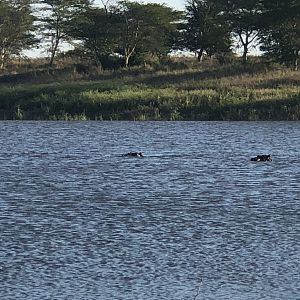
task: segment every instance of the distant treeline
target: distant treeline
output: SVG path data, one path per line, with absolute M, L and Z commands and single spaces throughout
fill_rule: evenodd
M 49 55 L 49 65 L 52 66 L 61 50 L 64 41 L 74 45 L 74 49 L 66 54 L 75 58 L 91 62 L 100 69 L 113 69 L 135 65 L 146 65 L 150 62 L 163 60 L 170 52 L 178 50 L 194 52 L 200 63 L 205 56 L 216 59 L 221 63 L 225 63 L 232 58 L 234 49 L 238 46 L 243 50 L 242 62 L 247 63 L 248 53 L 253 45 L 259 44 L 261 50 L 267 58 L 290 66 L 297 70 L 300 51 L 300 0 L 287 0 L 283 1 L 263 0 L 186 0 L 185 11 L 177 11 L 168 6 L 153 3 L 143 4 L 136 2 L 103 0 L 101 5 L 96 5 L 90 0 L 20 0 L 16 1 L 0 0 L 0 69 L 4 69 L 11 59 L 22 54 L 23 50 L 34 48 L 43 48 Z

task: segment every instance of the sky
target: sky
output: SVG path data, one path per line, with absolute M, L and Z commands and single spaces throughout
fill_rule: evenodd
M 156 0 L 158 1 L 153 0 L 155 1 L 149 0 L 151 1 L 142 1 L 140 2 L 149 3 L 154 3 L 165 4 L 170 7 L 177 9 L 184 9 L 186 0 L 170 0 L 160 1 Z
M 145 3 L 153 3 L 164 4 L 175 9 L 179 9 L 183 10 L 184 9 L 186 0 L 161 0 L 163 1 L 155 0 L 135 0 L 136 2 Z M 97 4 L 99 4 L 102 2 L 99 0 L 95 0 L 96 5 Z

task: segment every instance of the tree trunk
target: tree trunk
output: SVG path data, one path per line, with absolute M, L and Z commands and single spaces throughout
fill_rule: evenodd
M 251 33 L 252 32 L 246 31 L 245 34 L 245 40 L 244 40 L 242 31 L 240 31 L 239 34 L 239 38 L 241 43 L 243 47 L 242 63 L 245 64 L 246 64 L 248 59 L 247 55 L 249 51 L 249 45 L 251 42 L 249 40 Z
M 0 68 L 1 70 L 4 69 L 5 63 L 5 57 L 6 55 L 4 47 L 1 51 L 0 58 Z
M 52 49 L 51 58 L 49 64 L 50 67 L 52 67 L 56 52 L 57 52 L 58 46 L 60 42 L 61 37 L 60 26 L 60 18 L 59 16 L 56 20 L 56 30 L 54 38 L 54 45 Z
M 0 70 L 3 70 L 4 68 L 4 59 L 1 58 L 0 61 L 1 61 L 0 66 Z
M 51 56 L 49 64 L 50 67 L 52 67 L 54 61 L 55 55 L 56 54 L 59 43 L 59 39 L 56 39 L 55 42 L 54 46 L 52 50 Z
M 128 68 L 129 63 L 129 59 L 130 57 L 126 55 L 125 58 L 125 68 Z
M 100 56 L 97 52 L 97 50 L 94 50 L 94 54 L 95 60 L 97 67 L 98 72 L 101 73 L 103 71 L 103 67 Z
M 295 54 L 294 70 L 297 71 L 298 71 L 298 64 L 300 51 L 296 50 L 295 52 L 296 56 Z
M 125 48 L 125 52 L 124 50 L 125 56 L 125 67 L 128 68 L 129 64 L 130 57 L 134 54 L 136 47 L 136 45 L 131 48 L 129 47 L 130 48 Z
M 204 50 L 202 49 L 200 49 L 197 53 L 197 58 L 198 62 L 202 63 L 203 59 Z
M 243 64 L 246 64 L 248 60 L 248 55 L 247 57 L 248 51 L 248 46 L 249 45 L 245 44 L 243 46 L 243 51 L 242 60 Z

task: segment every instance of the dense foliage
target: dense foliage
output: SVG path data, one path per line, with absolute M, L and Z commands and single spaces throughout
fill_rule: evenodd
M 41 32 L 44 38 L 49 42 L 49 46 L 48 50 L 50 53 L 50 66 L 52 66 L 53 62 L 59 46 L 62 41 L 69 41 L 69 37 L 67 33 L 70 21 L 78 14 L 86 10 L 91 4 L 88 0 L 42 0 L 37 2 L 40 6 L 39 20 L 41 24 Z
M 101 5 L 95 3 L 91 0 L 20 0 L 16 1 L 0 0 L 0 65 L 2 69 L 9 60 L 26 49 L 33 46 L 39 36 L 40 42 L 39 47 L 45 49 L 49 54 L 49 66 L 53 64 L 57 55 L 65 49 L 62 45 L 64 41 L 75 47 L 75 52 L 89 58 L 100 68 L 127 67 L 134 64 L 146 64 L 148 60 L 162 61 L 171 51 L 178 50 L 191 51 L 197 54 L 200 62 L 205 54 L 209 57 L 232 54 L 237 45 L 242 49 L 242 62 L 246 64 L 249 52 L 254 44 L 259 44 L 261 49 L 267 58 L 292 66 L 297 70 L 300 51 L 300 7 L 299 0 L 287 0 L 283 1 L 263 0 L 186 0 L 185 11 L 179 12 L 167 6 L 153 3 L 144 4 L 132 1 L 101 1 Z
M 198 60 L 202 61 L 204 52 L 205 53 L 210 56 L 219 53 L 224 53 L 229 52 L 232 42 L 228 25 L 226 21 L 226 17 L 222 14 L 223 8 L 217 1 L 209 0 L 205 0 L 201 1 L 197 0 L 188 0 L 186 7 L 186 23 L 182 26 L 183 32 L 183 45 L 189 50 L 197 53 Z
M 33 34 L 34 27 L 33 26 L 34 18 L 31 9 L 29 0 L 21 0 L 17 1 L 1 0 L 0 3 L 0 69 L 2 69 L 9 58 L 13 55 L 19 55 L 22 50 L 26 49 L 35 44 L 36 41 Z
M 264 0 L 264 10 L 263 14 L 265 22 L 261 30 L 261 49 L 265 51 L 266 55 L 273 58 L 278 61 L 294 67 L 297 71 L 298 67 L 298 61 L 300 57 L 300 0 L 288 0 L 277 2 Z

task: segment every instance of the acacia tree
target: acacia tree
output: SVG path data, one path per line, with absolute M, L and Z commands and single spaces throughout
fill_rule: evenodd
M 142 36 L 142 26 L 144 19 L 145 15 L 145 11 L 142 10 L 143 5 L 135 2 L 120 1 L 116 11 L 118 15 L 120 20 L 119 27 L 119 34 L 120 38 L 119 42 L 120 44 L 119 51 L 124 57 L 125 68 L 129 66 L 129 59 L 133 56 L 140 41 Z
M 52 66 L 54 61 L 55 56 L 57 52 L 62 41 L 69 41 L 68 30 L 68 25 L 70 24 L 70 20 L 75 17 L 78 13 L 83 11 L 87 9 L 91 4 L 91 0 L 41 0 L 40 2 L 41 6 L 40 11 L 45 13 L 40 20 L 43 25 L 41 27 L 43 36 L 50 44 L 49 53 L 50 51 L 50 58 L 49 65 Z
M 116 13 L 119 18 L 119 47 L 118 52 L 124 56 L 124 63 L 125 67 L 128 67 L 130 59 L 138 50 L 158 55 L 158 56 L 171 50 L 172 47 L 171 38 L 172 33 L 176 30 L 176 21 L 179 17 L 179 13 L 164 5 L 156 4 L 152 3 L 148 4 L 142 4 L 135 2 L 120 1 L 116 9 Z
M 204 52 L 211 56 L 219 52 L 229 52 L 231 45 L 231 41 L 230 32 L 223 14 L 222 13 L 222 8 L 217 1 L 209 0 L 188 0 L 186 7 L 186 23 L 182 25 L 183 33 L 183 46 L 189 50 L 195 52 L 199 61 L 202 61 Z
M 139 47 L 139 51 L 149 54 L 153 57 L 157 57 L 159 59 L 166 56 L 172 49 L 174 45 L 174 37 L 177 33 L 179 21 L 182 19 L 182 12 L 174 10 L 168 6 L 152 3 L 150 3 L 145 5 L 143 9 L 145 12 L 145 17 L 143 21 L 143 35 Z
M 109 56 L 114 54 L 118 46 L 119 37 L 118 36 L 118 30 L 119 18 L 106 6 L 103 8 L 91 8 L 85 11 L 80 14 L 70 22 L 69 26 L 68 35 L 79 41 L 84 49 L 93 57 L 97 65 L 100 69 L 103 67 L 103 63 Z
M 225 1 L 226 5 L 225 11 L 232 30 L 233 34 L 238 38 L 243 50 L 242 59 L 243 63 L 247 63 L 248 55 L 249 51 L 258 37 L 260 28 L 259 23 L 260 18 L 262 9 L 262 0 L 229 0 Z
M 9 58 L 13 55 L 19 55 L 21 51 L 29 48 L 37 41 L 32 33 L 34 28 L 33 24 L 34 20 L 31 9 L 29 0 L 10 1 L 6 1 L 2 0 L 0 3 L 0 69 L 2 69 Z
M 298 0 L 274 1 L 264 0 L 264 9 L 261 36 L 261 50 L 265 52 L 266 56 L 273 58 L 277 61 L 293 66 L 295 70 L 298 70 L 298 63 L 300 56 L 300 4 Z

